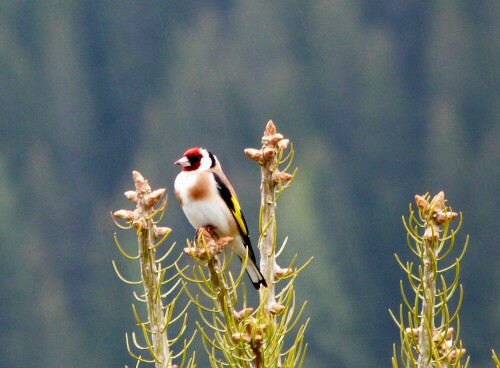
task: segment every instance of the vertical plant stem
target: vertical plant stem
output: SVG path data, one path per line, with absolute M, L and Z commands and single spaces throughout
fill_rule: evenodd
M 431 367 L 431 345 L 432 333 L 434 330 L 434 304 L 436 292 L 436 285 L 435 283 L 436 277 L 435 273 L 436 269 L 437 245 L 437 238 L 434 236 L 424 238 L 423 245 L 423 295 L 419 333 L 419 344 L 420 354 L 418 360 L 418 368 L 427 368 Z M 428 230 L 434 232 L 432 225 L 429 225 Z
M 436 291 L 436 281 L 438 269 L 437 261 L 439 251 L 440 227 L 444 224 L 456 218 L 457 214 L 447 210 L 445 204 L 445 197 L 444 192 L 440 192 L 429 202 L 422 197 L 417 195 L 416 200 L 417 204 L 422 212 L 425 216 L 425 230 L 422 239 L 422 260 L 423 264 L 422 277 L 422 306 L 420 318 L 418 350 L 419 354 L 417 364 L 417 368 L 431 368 L 440 357 L 432 356 L 436 350 L 437 346 L 434 340 L 434 334 L 438 335 L 440 333 L 436 329 L 434 321 L 435 317 Z
M 275 287 L 274 283 L 277 272 L 285 272 L 276 263 L 275 247 L 276 235 L 276 201 L 280 191 L 284 189 L 284 183 L 288 183 L 293 177 L 293 175 L 279 170 L 278 165 L 283 163 L 281 155 L 288 145 L 290 140 L 284 138 L 282 134 L 278 133 L 275 124 L 270 120 L 267 124 L 262 139 L 262 146 L 261 150 L 250 148 L 245 149 L 245 154 L 250 158 L 259 163 L 261 167 L 261 202 L 259 227 L 260 233 L 259 247 L 261 256 L 260 261 L 260 268 L 266 280 L 268 287 L 266 290 L 260 289 L 261 297 L 267 311 L 275 314 L 276 300 Z
M 155 363 L 157 368 L 164 368 L 169 367 L 169 349 L 167 336 L 164 326 L 162 303 L 160 296 L 160 270 L 156 267 L 153 246 L 154 245 L 150 229 L 141 229 L 141 235 L 138 240 L 140 249 L 141 273 L 144 283 L 144 289 L 146 297 L 148 314 L 153 343 L 154 354 L 159 361 Z
M 261 255 L 260 266 L 268 285 L 268 291 L 261 289 L 261 293 L 265 293 L 265 302 L 266 310 L 270 310 L 275 303 L 275 287 L 274 282 L 275 272 L 274 268 L 275 262 L 274 238 L 275 228 L 275 214 L 276 210 L 275 193 L 273 179 L 273 172 L 277 164 L 276 151 L 274 155 L 261 166 L 261 175 L 262 179 L 261 184 L 261 231 L 260 251 Z M 269 147 L 274 150 L 274 147 Z
M 260 307 L 258 315 L 261 319 L 256 327 L 255 344 L 252 348 L 254 352 L 254 367 L 288 367 L 297 366 L 293 357 L 297 352 L 297 345 L 285 353 L 280 352 L 284 336 L 290 331 L 286 326 L 293 311 L 295 301 L 291 301 L 286 297 L 293 295 L 293 277 L 286 286 L 288 294 L 284 297 L 281 293 L 277 298 L 275 282 L 280 281 L 294 272 L 291 268 L 282 268 L 277 264 L 276 247 L 276 218 L 277 202 L 283 190 L 287 188 L 294 175 L 286 172 L 290 166 L 293 158 L 293 147 L 290 147 L 289 153 L 283 158 L 285 152 L 290 142 L 282 134 L 278 133 L 275 124 L 270 120 L 267 124 L 262 139 L 262 149 L 249 148 L 245 149 L 245 154 L 261 166 L 261 201 L 259 225 L 260 234 L 259 243 L 261 272 L 266 280 L 267 286 L 259 288 L 260 296 Z M 296 341 L 299 346 L 303 336 L 301 331 L 301 335 Z
M 449 224 L 460 215 L 446 206 L 445 194 L 441 191 L 430 199 L 429 195 L 415 195 L 415 201 L 418 207 L 418 217 L 416 217 L 410 204 L 410 215 L 408 222 L 404 221 L 410 249 L 418 256 L 420 264 L 417 273 L 412 272 L 413 263 L 407 261 L 406 265 L 396 256 L 398 262 L 407 274 L 412 289 L 415 293 L 414 305 L 410 303 L 401 283 L 401 290 L 405 304 L 409 310 L 406 324 L 403 312 L 403 304 L 400 308 L 400 319 L 390 312 L 401 331 L 401 360 L 405 367 L 432 368 L 462 367 L 460 359 L 466 353 L 458 336 L 454 337 L 454 328 L 451 324 L 455 319 L 458 326 L 458 312 L 462 303 L 463 291 L 458 282 L 459 268 L 459 263 L 467 247 L 467 241 L 460 256 L 454 260 L 452 264 L 440 269 L 437 261 L 446 258 L 454 247 L 456 233 L 460 225 L 449 234 Z M 457 288 L 459 295 L 455 312 L 451 313 L 448 303 Z M 445 277 L 447 270 L 454 270 L 454 277 L 449 284 Z M 393 367 L 398 367 L 396 353 L 393 354 Z M 436 327 L 435 321 L 440 316 L 441 320 Z M 424 229 L 424 234 L 420 235 L 420 229 Z
M 149 197 L 151 190 L 148 183 L 138 173 L 134 172 L 134 179 L 138 194 L 137 209 L 140 213 L 139 220 L 142 223 L 138 230 L 138 243 L 140 258 L 141 270 L 141 274 L 143 282 L 149 321 L 149 326 L 152 336 L 152 346 L 154 354 L 156 368 L 166 368 L 171 366 L 171 360 L 166 329 L 165 325 L 161 295 L 161 270 L 159 264 L 156 263 L 154 240 L 154 224 L 151 218 L 152 211 L 149 201 Z
M 234 307 L 231 303 L 231 299 L 229 293 L 229 288 L 223 276 L 220 271 L 220 261 L 215 251 L 207 260 L 207 266 L 211 275 L 210 280 L 218 301 L 221 312 L 226 317 L 226 324 L 228 329 L 228 333 L 232 333 L 231 329 L 236 325 L 235 318 L 236 314 Z M 203 246 L 206 248 L 210 247 L 214 248 L 218 247 L 217 243 L 212 234 L 208 230 L 204 229 L 198 238 L 198 242 L 203 242 Z M 228 240 L 224 241 L 226 247 Z

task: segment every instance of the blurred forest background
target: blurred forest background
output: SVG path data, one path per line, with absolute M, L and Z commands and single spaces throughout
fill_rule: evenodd
M 118 367 L 132 363 L 125 349 L 124 332 L 133 330 L 131 288 L 118 281 L 110 262 L 120 257 L 113 241 L 114 228 L 108 211 L 131 207 L 122 194 L 133 187 L 131 169 L 140 170 L 154 188 L 166 187 L 171 195 L 178 168 L 172 164 L 189 147 L 201 144 L 217 154 L 237 191 L 256 243 L 260 176 L 259 167 L 242 154 L 245 147 L 258 147 L 266 122 L 272 118 L 281 132 L 295 143 L 298 177 L 279 205 L 280 242 L 288 235 L 287 261 L 297 252 L 300 263 L 313 256 L 314 261 L 297 282 L 298 300 L 308 300 L 307 314 L 312 318 L 305 337 L 310 344 L 305 367 L 389 367 L 393 342 L 399 342 L 399 334 L 387 311 L 400 305 L 399 281 L 403 276 L 392 255 L 397 252 L 410 261 L 401 219 L 416 193 L 445 191 L 451 207 L 464 213 L 464 227 L 457 240 L 460 246 L 468 233 L 472 237 L 460 274 L 466 292 L 462 312 L 461 336 L 475 367 L 491 366 L 491 349 L 500 350 L 500 269 L 499 265 L 500 211 L 500 1 L 428 0 L 184 1 L 6 0 L 0 4 L 0 367 Z M 181 245 L 194 234 L 172 195 L 164 224 L 175 229 L 169 239 Z

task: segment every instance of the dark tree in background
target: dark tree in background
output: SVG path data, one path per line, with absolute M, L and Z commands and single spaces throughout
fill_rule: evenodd
M 122 326 L 129 324 L 128 291 L 116 280 L 109 262 L 113 257 L 113 225 L 106 215 L 120 200 L 132 168 L 140 170 L 151 182 L 173 194 L 174 160 L 190 146 L 205 146 L 218 155 L 240 196 L 250 229 L 258 229 L 259 171 L 243 156 L 243 149 L 260 138 L 262 123 L 272 118 L 294 142 L 299 175 L 280 211 L 280 233 L 290 236 L 289 253 L 313 255 L 315 259 L 296 285 L 301 300 L 307 299 L 311 322 L 306 333 L 310 345 L 306 366 L 384 366 L 388 364 L 397 335 L 386 309 L 399 306 L 398 282 L 400 275 L 392 254 L 404 252 L 405 237 L 400 220 L 415 193 L 446 191 L 448 200 L 465 215 L 464 234 L 471 234 L 469 252 L 462 265 L 461 280 L 466 289 L 461 314 L 461 334 L 474 367 L 490 365 L 490 348 L 499 349 L 500 337 L 494 321 L 500 320 L 498 288 L 500 277 L 498 268 L 500 153 L 500 46 L 498 42 L 500 6 L 496 1 L 361 1 L 291 1 L 284 3 L 229 2 L 41 1 L 35 3 L 20 0 L 0 4 L 0 240 L 0 294 L 0 367 L 22 367 L 30 360 L 49 367 L 119 366 L 126 360 Z M 168 215 L 178 243 L 193 235 L 178 206 L 171 202 Z

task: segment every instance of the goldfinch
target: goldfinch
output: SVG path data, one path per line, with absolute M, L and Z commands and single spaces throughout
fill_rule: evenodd
M 248 228 L 237 198 L 233 188 L 223 172 L 220 164 L 215 155 L 203 148 L 195 148 L 188 149 L 181 158 L 174 163 L 182 167 L 182 171 L 177 176 L 174 184 L 175 194 L 189 222 L 196 230 L 206 226 L 211 226 L 218 237 L 232 237 L 231 247 L 241 260 L 245 258 L 248 249 L 248 258 L 246 270 L 255 288 L 259 289 L 261 284 L 267 287 L 266 281 L 256 263 L 255 255 L 251 245 Z

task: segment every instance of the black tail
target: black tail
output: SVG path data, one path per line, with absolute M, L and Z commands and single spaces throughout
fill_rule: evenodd
M 249 257 L 247 261 L 246 271 L 252 282 L 254 286 L 257 291 L 260 287 L 261 284 L 265 287 L 269 287 L 266 281 L 259 268 L 255 262 L 255 260 L 250 258 L 250 254 Z

